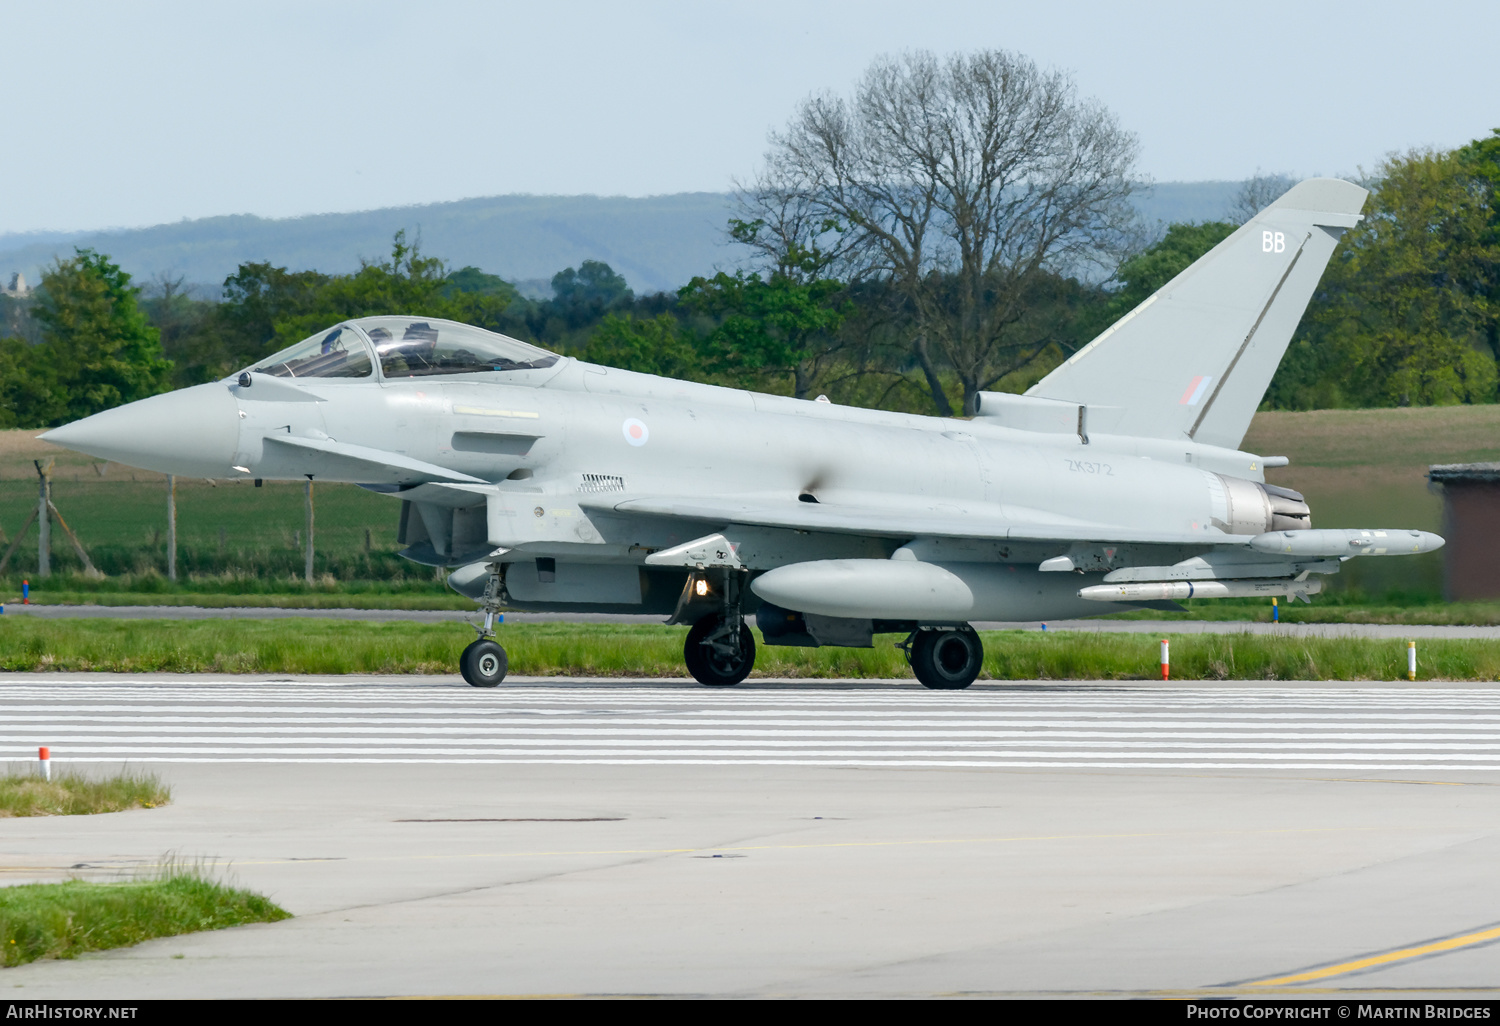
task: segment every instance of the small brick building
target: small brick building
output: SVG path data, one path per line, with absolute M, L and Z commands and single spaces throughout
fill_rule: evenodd
M 1428 479 L 1441 487 L 1445 505 L 1444 554 L 1446 598 L 1451 601 L 1479 600 L 1500 598 L 1500 462 L 1429 466 Z

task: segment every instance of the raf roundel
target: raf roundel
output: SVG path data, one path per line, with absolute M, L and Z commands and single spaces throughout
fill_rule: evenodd
M 645 444 L 649 438 L 649 430 L 646 424 L 639 419 L 629 418 L 622 423 L 622 432 L 625 439 L 630 445 L 639 447 Z

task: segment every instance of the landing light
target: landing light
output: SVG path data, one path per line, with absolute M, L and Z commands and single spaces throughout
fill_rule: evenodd
M 695 584 L 695 592 L 699 597 L 706 596 L 708 593 L 709 589 L 707 581 L 703 579 L 698 579 Z

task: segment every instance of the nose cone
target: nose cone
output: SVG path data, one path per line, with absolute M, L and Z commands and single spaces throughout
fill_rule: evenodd
M 170 474 L 213 478 L 231 476 L 239 432 L 238 404 L 222 383 L 208 383 L 141 400 L 56 428 L 40 436 L 43 440 L 105 460 Z

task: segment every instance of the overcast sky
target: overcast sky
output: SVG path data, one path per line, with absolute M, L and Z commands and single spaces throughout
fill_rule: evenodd
M 85 3 L 0 1 L 0 232 L 144 225 L 224 213 L 290 216 L 520 192 L 644 195 L 726 188 L 755 169 L 769 129 L 783 124 L 797 102 L 814 91 L 848 89 L 874 55 L 914 47 L 942 52 L 985 47 L 1013 49 L 1074 74 L 1082 92 L 1101 98 L 1142 141 L 1141 171 L 1157 180 L 1241 179 L 1255 172 L 1352 173 L 1398 148 L 1459 145 L 1500 125 L 1500 83 L 1492 53 L 1500 31 L 1500 5 L 1493 2 L 1227 3 L 1095 3 L 928 0 L 570 3 L 409 0 L 405 2 Z

